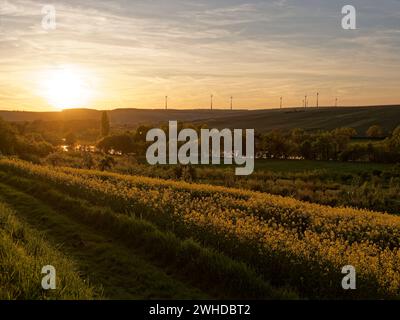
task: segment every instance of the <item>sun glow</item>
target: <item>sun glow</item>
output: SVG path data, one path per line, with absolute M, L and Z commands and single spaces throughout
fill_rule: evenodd
M 88 73 L 78 67 L 68 66 L 65 66 L 47 70 L 42 74 L 39 82 L 40 84 L 40 95 L 47 100 L 48 104 L 55 108 L 60 109 L 77 108 L 87 106 L 93 95 L 92 89 L 90 85 L 91 83 Z

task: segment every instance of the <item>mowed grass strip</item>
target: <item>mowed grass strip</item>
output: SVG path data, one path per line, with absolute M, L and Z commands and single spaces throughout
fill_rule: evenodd
M 16 213 L 0 201 L 0 300 L 12 300 L 23 299 L 28 300 L 57 299 L 92 299 L 101 297 L 101 291 L 98 287 L 96 290 L 78 273 L 76 264 L 50 245 L 44 240 L 43 235 L 30 228 L 16 217 Z M 41 273 L 43 266 L 51 265 L 55 267 L 56 271 L 56 290 L 44 290 L 41 285 L 42 279 L 45 275 Z

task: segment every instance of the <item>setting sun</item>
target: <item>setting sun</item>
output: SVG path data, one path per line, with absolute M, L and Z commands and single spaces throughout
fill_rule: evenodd
M 40 86 L 40 95 L 47 100 L 50 105 L 58 109 L 78 108 L 87 105 L 90 101 L 92 94 L 89 81 L 86 73 L 78 68 L 70 66 L 64 66 L 62 67 L 56 68 L 45 71 L 41 77 Z

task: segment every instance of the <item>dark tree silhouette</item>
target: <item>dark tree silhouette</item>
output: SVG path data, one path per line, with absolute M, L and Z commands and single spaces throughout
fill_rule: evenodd
M 101 133 L 103 137 L 105 137 L 109 135 L 110 131 L 110 124 L 107 112 L 105 111 L 102 112 L 101 125 Z

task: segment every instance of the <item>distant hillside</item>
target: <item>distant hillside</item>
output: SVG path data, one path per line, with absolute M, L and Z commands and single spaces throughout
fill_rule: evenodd
M 140 124 L 157 123 L 173 120 L 184 122 L 207 123 L 210 127 L 223 128 L 253 128 L 260 132 L 275 129 L 283 129 L 302 128 L 307 130 L 330 129 L 346 126 L 355 128 L 361 135 L 372 125 L 376 124 L 380 125 L 388 132 L 392 131 L 396 126 L 400 125 L 400 106 L 378 106 L 374 107 L 335 107 L 308 108 L 305 112 L 300 109 L 294 109 L 244 110 L 170 110 L 118 109 L 109 111 L 109 116 L 113 126 L 119 125 L 135 126 Z M 58 112 L 24 112 L 0 111 L 0 117 L 8 121 L 30 121 L 39 120 L 48 121 L 63 120 L 67 121 L 74 120 L 95 120 L 100 119 L 101 111 L 86 109 L 75 109 Z
M 205 119 L 212 120 L 224 117 L 229 113 L 229 115 L 236 115 L 247 114 L 249 111 L 204 110 L 169 110 L 147 109 L 116 109 L 108 111 L 111 122 L 115 125 L 134 125 L 148 123 L 155 123 L 164 122 L 169 120 L 188 121 L 204 120 Z M 67 121 L 74 120 L 87 120 L 100 119 L 102 111 L 89 109 L 69 109 L 59 112 L 29 112 L 7 111 L 0 111 L 0 115 L 4 120 L 17 122 L 22 121 L 35 121 L 39 120 L 46 121 L 56 121 L 63 120 Z
M 306 130 L 331 129 L 342 127 L 351 127 L 357 130 L 360 135 L 363 135 L 370 126 L 376 124 L 382 126 L 386 132 L 392 132 L 400 123 L 400 106 L 378 106 L 376 107 L 365 107 L 313 108 L 309 108 L 305 112 L 300 109 L 280 110 L 265 110 L 249 112 L 243 115 L 228 115 L 222 119 L 218 119 L 207 121 L 210 126 L 218 128 L 228 127 L 235 128 L 253 128 L 260 132 L 275 129 L 281 129 L 285 130 L 295 128 L 301 128 Z

